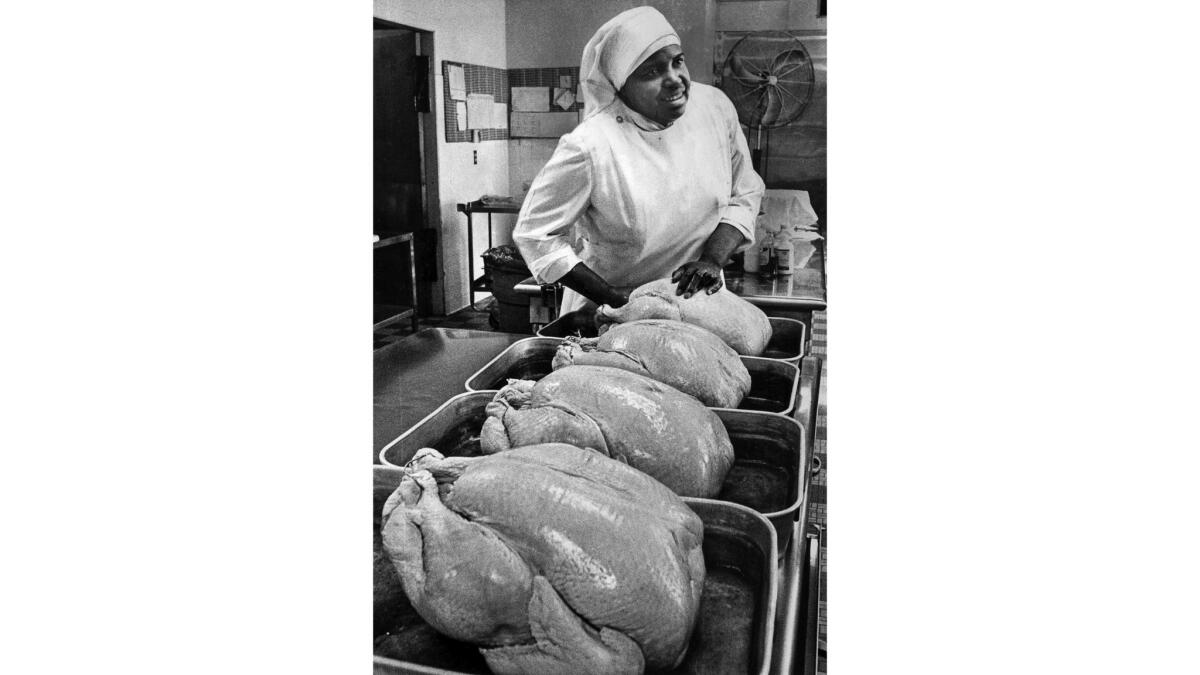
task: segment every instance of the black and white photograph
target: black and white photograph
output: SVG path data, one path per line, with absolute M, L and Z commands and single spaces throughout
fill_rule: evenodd
M 825 415 L 828 225 L 826 206 L 826 21 L 822 2 L 460 0 L 425 4 L 376 1 L 374 29 L 374 364 L 375 512 L 373 626 L 375 673 L 825 673 L 826 474 Z
M 1200 322 L 1196 322 L 1200 101 L 1193 88 L 1195 13 L 1183 3 L 1050 0 L 1030 6 L 941 0 L 372 0 L 367 3 L 65 1 L 0 6 L 0 210 L 4 331 L 0 353 L 3 673 L 368 673 L 376 675 L 643 674 L 769 675 L 1197 673 L 1200 593 L 1195 535 Z

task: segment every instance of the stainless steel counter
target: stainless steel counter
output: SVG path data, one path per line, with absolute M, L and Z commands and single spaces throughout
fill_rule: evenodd
M 760 277 L 757 273 L 747 272 L 737 275 L 726 273 L 726 286 L 733 292 L 759 307 L 770 307 L 799 312 L 826 309 L 825 241 L 821 239 L 813 243 L 815 251 L 803 267 L 786 276 Z M 516 284 L 513 290 L 532 297 L 543 297 L 543 287 L 531 277 Z
M 528 336 L 524 335 L 460 329 L 426 328 L 374 352 L 374 434 L 373 463 L 379 463 L 378 454 L 382 448 L 454 395 L 466 391 L 465 382 L 475 372 L 511 344 Z

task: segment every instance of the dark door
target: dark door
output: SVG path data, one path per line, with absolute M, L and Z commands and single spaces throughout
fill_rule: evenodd
M 414 68 L 416 64 L 416 32 L 398 29 L 374 29 L 374 149 L 375 225 L 376 231 L 412 231 L 422 224 L 419 119 L 414 107 Z
M 376 21 L 373 35 L 374 53 L 374 229 L 376 233 L 412 232 L 417 253 L 418 297 L 419 315 L 430 314 L 431 279 L 435 279 L 434 231 L 426 227 L 423 201 L 420 120 L 418 113 L 427 88 L 428 59 L 418 55 L 418 32 Z M 407 251 L 377 249 L 375 257 L 375 290 L 377 302 L 407 304 L 410 296 Z

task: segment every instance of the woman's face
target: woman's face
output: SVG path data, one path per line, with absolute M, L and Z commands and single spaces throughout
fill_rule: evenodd
M 687 103 L 690 86 L 690 77 L 681 47 L 677 45 L 669 45 L 656 52 L 639 65 L 627 79 L 619 93 L 626 105 L 646 117 L 664 125 L 669 125 L 682 116 Z

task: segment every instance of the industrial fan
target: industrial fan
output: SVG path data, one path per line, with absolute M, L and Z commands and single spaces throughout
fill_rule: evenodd
M 767 159 L 766 148 L 769 143 L 769 130 L 790 124 L 801 116 L 811 100 L 816 80 L 812 58 L 799 38 L 789 33 L 774 31 L 749 34 L 742 38 L 731 48 L 722 68 L 721 87 L 731 100 L 737 110 L 740 123 L 748 127 L 755 139 L 752 156 L 758 174 L 765 176 Z

